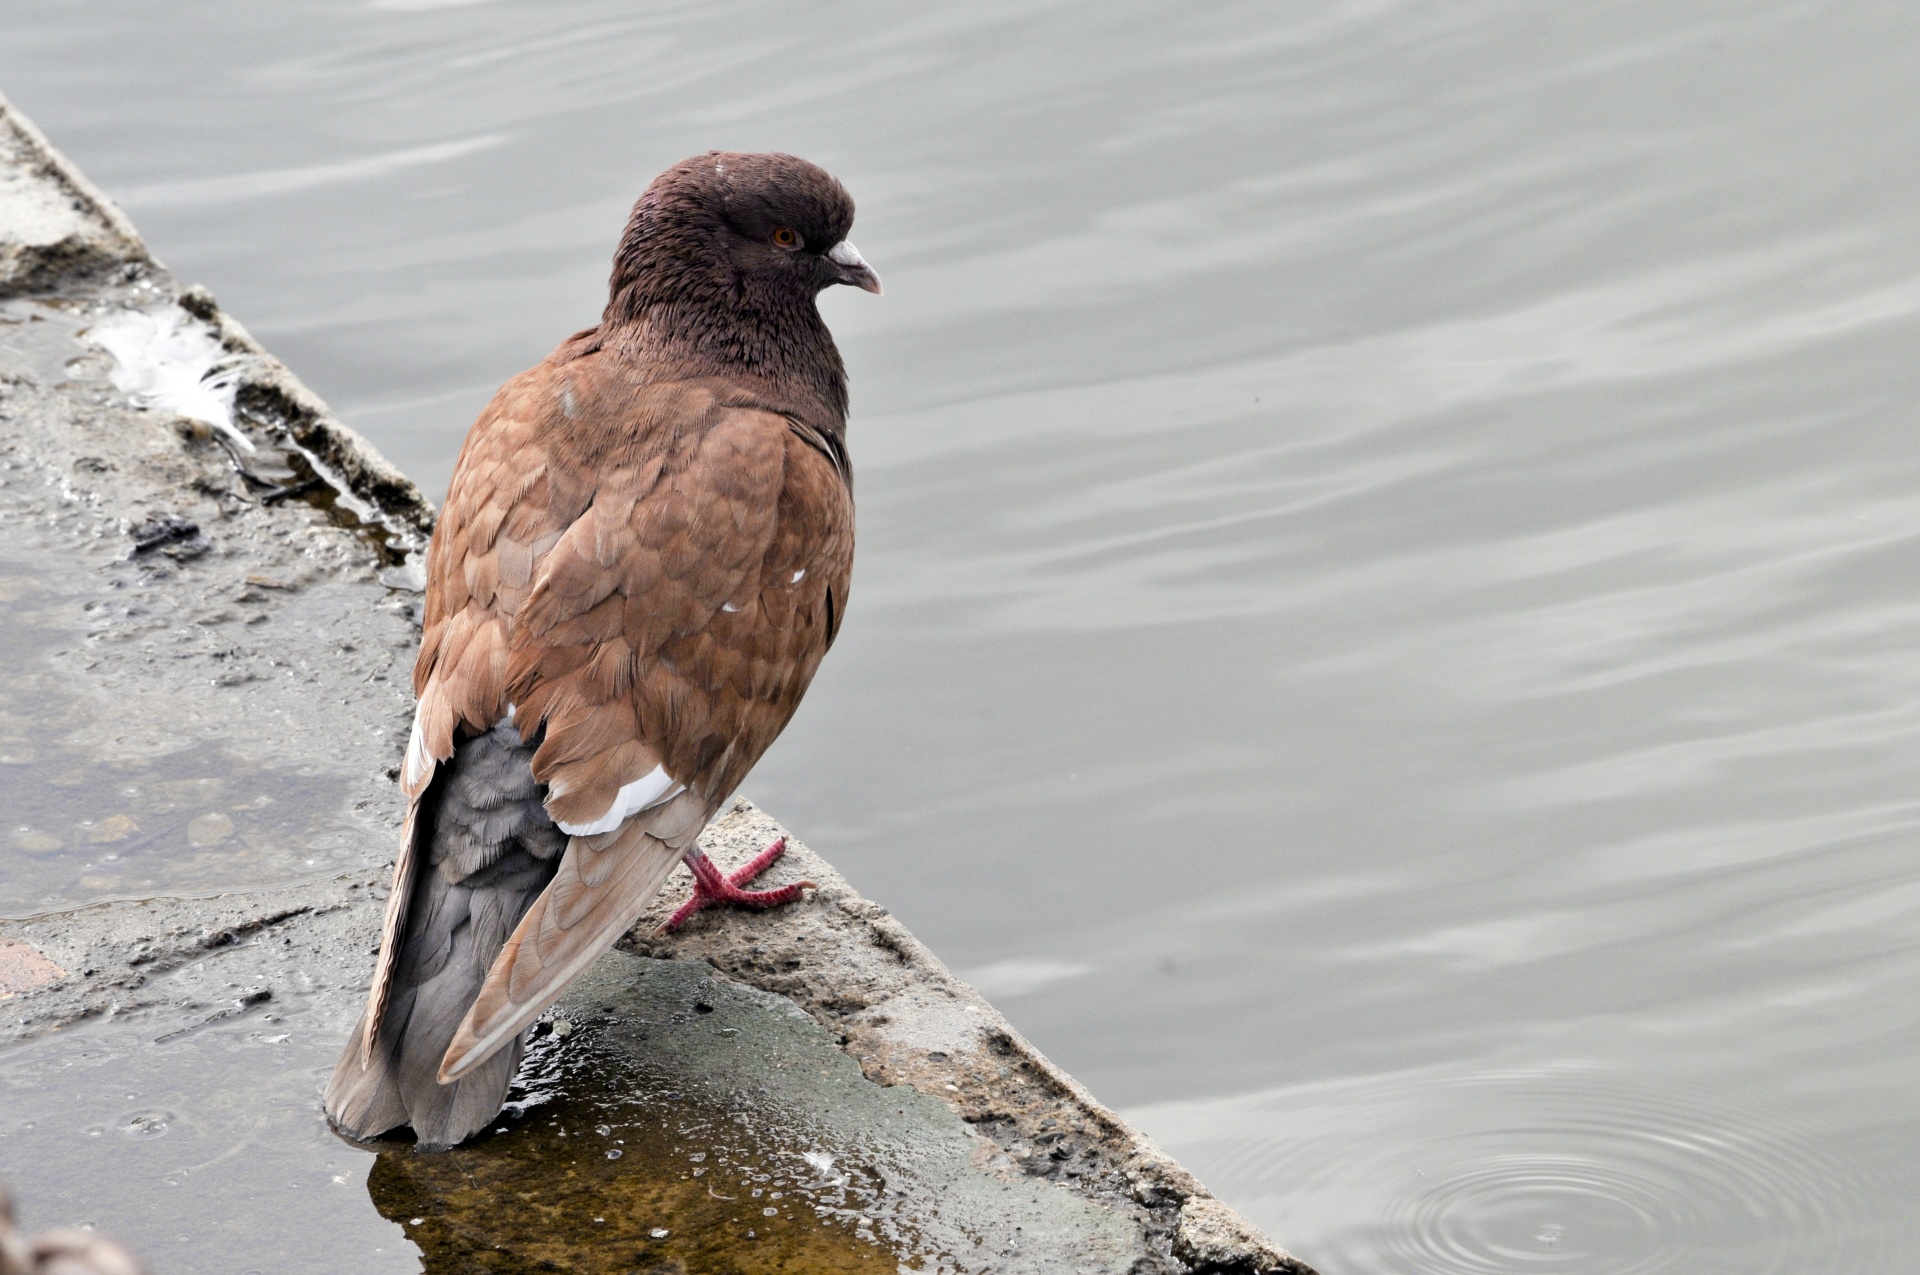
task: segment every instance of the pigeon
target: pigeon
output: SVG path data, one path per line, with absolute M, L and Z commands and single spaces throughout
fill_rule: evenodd
M 16 1229 L 12 1203 L 6 1188 L 0 1183 L 0 1275 L 145 1275 L 145 1268 L 121 1246 L 90 1231 L 72 1227 L 58 1228 L 27 1240 Z
M 447 1149 L 486 1126 L 500 1111 L 532 1025 L 565 988 L 633 925 L 679 861 L 694 872 L 694 897 L 671 924 L 712 903 L 767 907 L 793 902 L 812 882 L 763 891 L 743 888 L 782 854 L 779 841 L 737 872 L 723 875 L 698 848 L 696 839 L 789 720 L 845 618 L 854 541 L 845 366 L 816 305 L 819 292 L 838 283 L 880 293 L 880 280 L 848 239 L 855 206 L 842 184 L 793 155 L 712 152 L 671 166 L 638 198 L 616 250 L 604 315 L 498 391 L 468 434 L 427 553 L 423 641 L 413 677 L 418 706 L 399 777 L 409 803 L 367 1006 L 326 1088 L 325 1111 L 340 1133 L 365 1140 L 410 1124 L 419 1149 Z

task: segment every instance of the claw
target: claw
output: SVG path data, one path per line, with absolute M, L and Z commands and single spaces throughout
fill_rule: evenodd
M 763 873 L 785 853 L 786 841 L 783 836 L 741 868 L 725 875 L 697 848 L 683 857 L 695 879 L 693 894 L 661 928 L 661 933 L 671 933 L 697 912 L 710 905 L 725 904 L 761 909 L 783 905 L 799 898 L 803 890 L 817 887 L 815 882 L 803 881 L 768 890 L 748 890 L 741 888 Z

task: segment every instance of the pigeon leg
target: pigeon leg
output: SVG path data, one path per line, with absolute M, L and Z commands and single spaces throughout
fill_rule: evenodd
M 697 847 L 682 857 L 696 879 L 693 894 L 662 927 L 662 933 L 672 932 L 697 912 L 710 905 L 723 904 L 765 909 L 785 904 L 799 898 L 804 889 L 818 887 L 812 881 L 803 881 L 768 890 L 748 890 L 741 888 L 755 879 L 784 854 L 787 842 L 783 836 L 741 868 L 730 874 L 723 874 Z

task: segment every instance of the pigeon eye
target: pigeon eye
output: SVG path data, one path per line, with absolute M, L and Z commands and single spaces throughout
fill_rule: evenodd
M 792 229 L 785 226 L 779 226 L 772 232 L 771 240 L 776 245 L 787 249 L 797 248 L 800 244 L 800 236 Z

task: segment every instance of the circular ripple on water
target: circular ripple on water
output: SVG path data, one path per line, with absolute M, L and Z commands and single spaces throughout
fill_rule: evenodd
M 1769 1275 L 1813 1269 L 1867 1269 L 1882 1246 L 1886 1205 L 1898 1188 L 1872 1180 L 1872 1170 L 1821 1152 L 1803 1129 L 1759 1106 L 1745 1111 L 1715 1091 L 1652 1090 L 1619 1073 L 1581 1068 L 1443 1077 L 1396 1077 L 1276 1095 L 1250 1128 L 1213 1142 L 1207 1170 L 1233 1195 L 1267 1196 L 1282 1236 L 1327 1269 L 1415 1275 L 1512 1275 L 1516 1272 L 1605 1272 L 1609 1275 Z
M 1428 1150 L 1436 1167 L 1421 1176 L 1423 1186 L 1400 1197 L 1382 1224 L 1383 1249 L 1423 1271 L 1469 1273 L 1603 1269 L 1625 1275 L 1689 1269 L 1688 1250 L 1750 1234 L 1756 1225 L 1831 1234 L 1837 1201 L 1823 1199 L 1825 1175 L 1802 1177 L 1806 1159 L 1737 1136 L 1686 1127 L 1699 1113 L 1685 1109 L 1659 1111 L 1612 1096 L 1582 1112 L 1510 1113 L 1495 1127 L 1455 1135 Z

